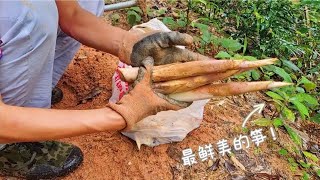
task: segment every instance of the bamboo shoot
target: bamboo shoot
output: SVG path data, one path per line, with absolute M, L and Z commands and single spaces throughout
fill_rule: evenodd
M 153 88 L 154 90 L 163 94 L 170 94 L 174 93 L 185 92 L 196 88 L 213 82 L 215 81 L 222 80 L 224 79 L 240 72 L 239 70 L 231 70 L 225 72 L 214 74 L 210 74 L 192 77 L 183 78 L 183 79 L 174 80 L 163 82 L 155 83 L 153 84 Z
M 152 76 L 153 82 L 159 82 L 173 80 L 190 77 L 202 75 L 220 73 L 225 72 L 231 70 L 241 70 L 250 69 L 272 64 L 278 59 L 272 57 L 271 59 L 267 59 L 256 61 L 232 60 L 221 60 L 199 61 L 195 61 L 183 63 L 170 64 L 158 66 L 154 67 Z M 120 72 L 122 79 L 128 82 L 133 82 L 134 79 L 136 79 L 138 72 L 138 67 L 134 68 L 119 68 L 118 71 Z
M 170 98 L 180 101 L 190 102 L 198 100 L 207 99 L 214 98 L 212 97 L 226 96 L 237 95 L 249 92 L 251 92 L 269 89 L 291 85 L 293 84 L 291 83 L 283 82 L 263 81 L 261 82 L 235 82 L 227 83 L 215 84 L 207 85 L 194 89 L 190 91 L 172 94 L 169 95 Z

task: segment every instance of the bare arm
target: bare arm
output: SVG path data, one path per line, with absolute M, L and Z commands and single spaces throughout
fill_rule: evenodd
M 94 48 L 100 50 L 110 53 L 116 56 L 120 55 L 119 54 L 119 48 L 124 38 L 128 39 L 133 38 L 132 34 L 125 30 L 110 25 L 103 21 L 102 19 L 98 18 L 89 12 L 84 9 L 75 1 L 56 0 L 57 5 L 59 13 L 59 25 L 63 31 L 83 44 Z
M 131 32 L 109 25 L 89 12 L 81 8 L 77 1 L 71 0 L 56 0 L 59 13 L 59 24 L 64 32 L 86 45 L 112 54 L 118 57 L 122 62 L 136 66 L 142 66 L 141 62 L 149 56 L 153 57 L 156 65 L 166 64 L 178 62 L 182 62 L 198 60 L 207 60 L 209 58 L 197 53 L 187 50 L 183 50 L 175 46 L 178 45 L 187 46 L 193 44 L 193 37 L 189 35 L 176 32 L 162 32 L 152 31 L 144 33 Z
M 5 143 L 22 142 L 33 141 L 50 140 L 81 135 L 103 131 L 120 130 L 126 127 L 126 123 L 121 115 L 109 108 L 89 110 L 59 110 L 49 109 L 31 108 L 11 106 L 3 104 L 0 98 L 0 143 Z

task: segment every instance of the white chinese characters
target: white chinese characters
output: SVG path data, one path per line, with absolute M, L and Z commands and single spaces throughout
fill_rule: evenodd
M 182 157 L 183 165 L 188 166 L 189 166 L 193 165 L 197 163 L 196 157 L 196 153 L 202 162 L 212 158 L 213 161 L 215 154 L 215 150 L 212 144 L 207 144 L 198 147 L 198 152 L 193 152 L 191 148 L 184 149 L 182 152 Z M 250 139 L 251 139 L 252 144 L 253 142 L 257 148 L 258 147 L 266 140 L 266 136 L 263 135 L 262 130 L 263 129 L 257 129 L 250 132 L 250 138 L 249 137 L 245 135 L 240 135 L 237 137 L 233 139 L 233 149 L 236 151 L 244 149 L 248 149 L 250 146 Z M 217 145 L 217 152 L 222 156 L 224 156 L 231 153 L 232 148 L 231 148 L 226 139 L 221 139 L 216 143 Z M 271 129 L 270 128 L 273 139 L 275 140 L 275 135 L 273 129 Z
M 183 165 L 187 166 L 185 165 L 192 166 L 190 165 L 195 164 L 197 163 L 195 157 L 195 153 L 194 155 L 191 148 L 187 148 L 189 149 L 186 149 L 182 151 L 183 155 L 182 161 L 183 159 Z
M 198 150 L 199 158 L 203 161 L 207 160 L 209 156 L 212 159 L 214 159 L 214 151 L 212 145 L 213 144 L 207 144 L 209 145 L 205 145 L 205 147 L 199 146 Z

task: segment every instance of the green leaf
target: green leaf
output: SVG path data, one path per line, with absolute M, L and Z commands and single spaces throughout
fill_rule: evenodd
M 146 12 L 147 10 L 147 16 L 152 17 L 156 16 L 154 14 L 154 10 L 151 10 L 150 7 L 147 7 Z
M 131 7 L 130 10 L 132 10 L 141 14 L 143 14 L 142 9 L 141 11 L 140 7 Z
M 296 163 L 294 158 L 290 157 L 289 156 L 288 161 L 290 164 L 295 164 Z
M 311 160 L 315 162 L 318 162 L 319 160 L 316 155 L 315 155 L 311 153 L 306 151 L 302 151 L 305 156 Z
M 318 177 L 320 177 L 320 169 L 318 171 L 317 169 L 317 173 L 316 171 Z
M 288 82 L 292 82 L 292 80 L 289 74 L 283 69 L 275 66 L 275 68 L 273 72 L 280 76 L 281 77 L 286 81 Z
M 288 157 L 288 161 L 290 165 L 290 169 L 293 171 L 296 171 L 298 166 L 298 165 L 295 160 L 296 159 L 294 159 L 290 157 L 289 159 Z
M 302 119 L 305 119 L 307 115 L 308 118 L 309 116 L 309 111 L 307 107 L 303 104 L 300 102 L 299 101 L 299 100 L 295 98 L 291 98 L 290 101 L 291 103 L 295 105 L 295 106 L 299 112 Z
M 160 16 L 166 14 L 167 10 L 166 8 L 161 8 L 157 11 L 156 12 L 157 16 Z
M 282 156 L 286 156 L 288 153 L 288 151 L 286 149 L 282 148 L 279 150 L 279 154 Z
M 287 119 L 293 122 L 295 121 L 295 116 L 293 112 L 288 108 L 287 107 L 283 107 L 282 113 L 285 117 Z
M 283 126 L 283 120 L 279 118 L 275 118 L 273 121 L 273 125 L 277 128 L 281 126 Z
M 183 20 L 178 20 L 177 23 L 179 27 L 185 27 L 187 24 L 187 22 Z
M 243 48 L 243 52 L 242 52 L 244 55 L 247 49 L 248 44 L 248 40 L 246 36 L 245 36 Z
M 244 60 L 252 61 L 256 61 L 258 59 L 252 56 L 243 56 Z
M 201 3 L 205 5 L 207 4 L 206 0 L 193 0 L 194 3 Z
M 320 124 L 320 114 L 319 113 L 310 118 L 310 120 L 319 124 Z
M 250 130 L 246 127 L 243 127 L 242 130 L 243 133 L 248 133 L 249 131 Z
M 222 59 L 227 59 L 231 58 L 231 55 L 224 51 L 220 51 L 215 57 L 215 58 Z
M 256 70 L 251 70 L 251 75 L 254 80 L 259 80 L 260 79 L 260 75 L 258 71 Z
M 221 42 L 221 45 L 225 48 L 233 52 L 235 52 L 241 49 L 242 47 L 242 45 L 237 41 L 232 39 L 224 38 L 223 38 Z
M 305 163 L 304 161 L 300 160 L 299 163 L 303 168 L 310 168 L 312 164 L 310 163 Z
M 270 66 L 263 67 L 270 71 L 272 71 L 281 77 L 286 81 L 288 82 L 292 82 L 292 80 L 290 76 L 284 69 L 273 65 L 268 65 Z
M 284 107 L 285 105 L 279 100 L 274 99 L 272 100 L 280 106 L 280 107 Z
M 141 16 L 134 11 L 128 11 L 127 14 L 127 19 L 128 23 L 132 26 L 136 24 L 141 21 Z
M 162 21 L 164 24 L 168 25 L 172 25 L 176 23 L 172 17 L 164 17 Z
M 277 93 L 278 94 L 286 100 L 288 100 L 290 98 L 290 94 L 294 94 L 292 93 L 294 92 L 286 88 L 290 88 L 288 87 L 284 87 L 282 88 L 273 89 L 272 91 Z
M 284 100 L 283 97 L 282 97 L 278 94 L 274 92 L 270 91 L 269 91 L 265 93 L 267 94 L 267 95 L 274 99 L 280 100 Z
M 234 56 L 230 59 L 237 60 L 243 60 L 244 58 L 245 57 L 239 54 L 237 54 L 233 55 Z
M 304 172 L 303 173 L 302 179 L 305 180 L 309 180 L 310 179 L 310 175 L 308 173 Z
M 192 22 L 191 25 L 192 27 L 196 27 L 196 28 L 200 29 L 201 32 L 208 31 L 208 25 L 205 24 Z
M 262 126 L 271 126 L 272 125 L 272 121 L 268 119 L 264 118 L 260 118 L 258 119 L 257 119 L 253 121 L 252 121 L 255 125 Z
M 314 105 L 316 105 L 314 106 L 319 105 L 318 100 L 312 96 L 308 94 L 304 93 L 300 93 L 295 96 L 300 102 L 307 102 L 309 104 Z
M 312 90 L 316 88 L 316 84 L 312 82 L 305 77 L 303 76 L 298 83 L 298 85 L 303 84 L 306 90 L 308 91 Z
M 300 146 L 302 145 L 302 140 L 300 136 L 288 125 L 284 124 L 284 126 L 286 129 L 290 137 L 293 141 L 294 143 Z
M 297 72 L 301 72 L 300 68 L 298 67 L 293 63 L 292 62 L 287 60 L 284 60 L 282 61 L 284 65 Z
M 296 91 L 300 93 L 305 93 L 305 90 L 301 87 L 296 87 Z
M 202 40 L 206 43 L 210 43 L 211 42 L 212 34 L 208 31 L 203 31 L 203 34 L 201 36 Z

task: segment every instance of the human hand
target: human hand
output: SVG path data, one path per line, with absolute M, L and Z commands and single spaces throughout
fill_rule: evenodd
M 175 46 L 178 45 L 187 46 L 193 44 L 193 39 L 190 35 L 177 32 L 154 32 L 149 34 L 137 35 L 138 34 L 128 36 L 124 38 L 119 50 L 119 58 L 126 63 L 130 64 L 137 67 L 142 65 L 142 60 L 143 60 L 150 56 L 154 59 L 154 65 L 171 64 L 169 63 L 184 62 L 209 59 L 207 57 L 202 55 L 191 51 L 186 49 L 182 49 Z
M 109 107 L 123 116 L 127 124 L 125 131 L 131 130 L 135 124 L 144 118 L 148 116 L 153 115 L 161 111 L 174 110 L 178 110 L 182 108 L 187 107 L 191 103 L 180 102 L 176 101 L 165 96 L 161 94 L 154 92 L 151 87 L 151 77 L 153 62 L 153 58 L 149 57 L 142 62 L 143 66 L 139 70 L 138 77 L 134 84 L 134 88 L 117 103 L 116 104 L 112 103 L 109 104 Z

